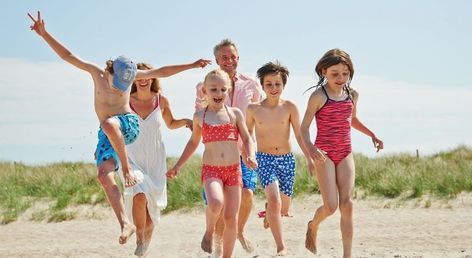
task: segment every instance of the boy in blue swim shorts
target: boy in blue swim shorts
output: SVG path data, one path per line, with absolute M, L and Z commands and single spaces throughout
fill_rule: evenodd
M 98 178 L 121 226 L 121 234 L 118 242 L 123 245 L 135 231 L 135 226 L 131 223 L 126 215 L 122 198 L 120 191 L 115 181 L 113 172 L 121 165 L 124 177 L 124 187 L 131 187 L 137 183 L 136 177 L 129 165 L 125 145 L 134 141 L 139 135 L 138 117 L 132 111 L 129 105 L 131 86 L 134 80 L 167 77 L 177 73 L 195 67 L 191 64 L 171 66 L 148 70 L 137 70 L 136 64 L 126 57 L 122 56 L 106 62 L 106 67 L 102 68 L 95 64 L 85 61 L 72 53 L 46 30 L 44 22 L 38 10 L 36 18 L 27 13 L 33 23 L 30 27 L 44 40 L 60 58 L 81 70 L 87 72 L 92 78 L 94 86 L 94 105 L 96 114 L 100 124 L 100 129 L 98 135 L 99 141 L 97 146 L 96 155 L 98 171 Z M 203 59 L 199 66 L 203 67 L 211 61 Z
M 292 197 L 295 175 L 295 160 L 291 151 L 290 138 L 290 132 L 292 128 L 298 143 L 304 154 L 310 170 L 314 171 L 314 165 L 307 149 L 303 144 L 300 132 L 300 121 L 298 109 L 294 103 L 288 100 L 280 99 L 286 83 L 289 71 L 278 63 L 269 62 L 263 66 L 256 72 L 264 91 L 267 97 L 262 101 L 256 104 L 250 104 L 246 111 L 246 121 L 248 129 L 251 134 L 255 131 L 258 152 L 256 154 L 258 165 L 257 171 L 267 199 L 266 216 L 268 223 L 263 225 L 266 227 L 270 226 L 277 248 L 276 255 L 285 255 L 287 252 L 283 236 L 281 221 L 281 215 L 288 216 L 288 212 Z

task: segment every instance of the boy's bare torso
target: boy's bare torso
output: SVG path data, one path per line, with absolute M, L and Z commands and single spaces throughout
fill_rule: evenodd
M 273 106 L 265 105 L 265 101 L 260 103 L 251 105 L 253 112 L 254 123 L 257 142 L 257 151 L 260 152 L 278 155 L 286 154 L 291 152 L 290 138 L 291 110 L 289 103 L 283 100 L 280 100 L 278 105 Z
M 111 84 L 107 78 L 107 71 L 91 77 L 93 77 L 94 85 L 94 105 L 96 113 L 100 123 L 106 119 L 113 116 L 121 114 L 131 113 L 129 102 L 130 95 L 129 90 L 126 92 L 122 92 L 114 88 Z M 112 79 L 110 75 L 110 82 Z

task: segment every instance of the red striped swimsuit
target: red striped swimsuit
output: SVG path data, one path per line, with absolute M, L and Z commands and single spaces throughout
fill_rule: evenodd
M 315 115 L 317 127 L 317 136 L 315 142 L 315 146 L 326 152 L 329 159 L 331 159 L 336 166 L 346 157 L 352 152 L 351 139 L 351 121 L 354 104 L 347 89 L 348 96 L 345 100 L 337 101 L 330 99 L 324 87 L 321 87 L 327 98 L 325 104 L 317 111 Z

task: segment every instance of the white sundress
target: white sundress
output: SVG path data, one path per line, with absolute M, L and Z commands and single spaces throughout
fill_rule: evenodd
M 133 221 L 132 211 L 133 203 L 133 197 L 139 193 L 144 193 L 146 197 L 148 210 L 153 223 L 157 224 L 160 219 L 160 211 L 165 208 L 167 204 L 166 175 L 167 170 L 166 161 L 166 154 L 164 144 L 162 138 L 161 127 L 163 120 L 158 96 L 158 105 L 145 119 L 139 118 L 140 133 L 136 141 L 131 144 L 126 146 L 130 168 L 135 174 L 139 182 L 134 187 L 125 188 L 124 193 L 124 202 L 127 215 L 130 220 Z M 120 174 L 123 183 L 122 170 Z

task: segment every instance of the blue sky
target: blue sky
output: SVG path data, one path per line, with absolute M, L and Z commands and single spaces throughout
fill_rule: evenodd
M 41 10 L 47 29 L 74 53 L 82 58 L 102 65 L 106 59 L 125 54 L 138 61 L 145 61 L 157 66 L 190 62 L 202 56 L 213 60 L 212 47 L 222 39 L 228 37 L 238 42 L 240 55 L 239 70 L 253 76 L 262 64 L 277 59 L 291 71 L 284 97 L 296 101 L 303 116 L 309 94 L 302 95 L 304 90 L 315 82 L 314 67 L 320 56 L 328 50 L 337 47 L 346 50 L 352 57 L 356 71 L 352 86 L 360 92 L 358 115 L 385 143 L 385 155 L 401 152 L 428 154 L 452 148 L 460 144 L 472 145 L 472 109 L 469 105 L 472 94 L 471 60 L 472 32 L 471 3 L 467 1 L 265 1 L 142 1 L 131 4 L 127 1 L 88 1 L 4 1 L 0 19 L 2 40 L 0 46 L 0 159 L 37 164 L 59 161 L 92 161 L 98 123 L 93 110 L 92 81 L 88 75 L 61 61 L 37 35 L 29 30 L 30 21 L 26 13 Z M 191 117 L 193 110 L 194 87 L 215 64 L 204 70 L 193 70 L 162 80 L 164 92 L 170 100 L 175 116 Z M 190 134 L 186 129 L 171 131 L 164 129 L 167 152 L 175 157 L 180 154 Z M 368 138 L 353 131 L 353 150 L 371 156 L 376 155 Z M 295 151 L 300 151 L 294 140 L 293 145 Z

